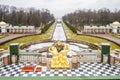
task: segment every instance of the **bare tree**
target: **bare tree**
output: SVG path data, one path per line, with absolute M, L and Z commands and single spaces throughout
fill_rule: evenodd
M 33 25 L 37 27 L 41 26 L 40 25 L 40 24 L 44 24 L 45 25 L 49 23 L 50 22 L 54 21 L 54 17 L 53 14 L 51 14 L 49 10 L 45 9 L 42 10 L 31 8 L 26 9 L 22 8 L 17 8 L 13 6 L 10 7 L 5 5 L 0 5 L 0 21 L 2 21 L 2 20 L 13 25 Z
M 83 29 L 83 26 L 86 25 L 106 25 L 114 21 L 120 21 L 120 10 L 117 10 L 117 9 L 114 11 L 113 12 L 106 8 L 103 8 L 98 10 L 94 10 L 88 9 L 89 10 L 85 9 L 81 10 L 76 10 L 76 11 L 72 13 L 67 13 L 69 14 L 65 15 L 62 17 L 63 21 L 68 23 L 72 25 L 75 29 L 80 30 L 78 29 Z

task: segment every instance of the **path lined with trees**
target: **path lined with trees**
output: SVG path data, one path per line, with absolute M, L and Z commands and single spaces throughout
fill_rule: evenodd
M 12 35 L 2 39 L 0 39 L 0 48 L 7 49 L 10 44 L 13 43 L 18 43 L 23 44 L 23 47 L 27 45 L 29 45 L 39 43 L 42 41 L 44 42 L 49 41 L 51 41 L 53 32 L 54 32 L 55 27 L 55 23 L 53 23 L 47 27 L 49 27 L 49 29 L 48 29 L 42 34 L 35 35 L 33 34 L 17 34 L 19 35 L 14 34 L 12 37 Z
M 53 28 L 52 31 L 47 30 L 51 27 L 49 26 L 52 26 L 55 20 L 54 15 L 50 13 L 51 12 L 47 9 L 43 9 L 41 10 L 33 8 L 19 8 L 12 6 L 4 5 L 0 5 L 0 21 L 3 21 L 11 25 L 16 26 L 29 26 L 27 25 L 35 26 L 37 30 L 35 31 L 38 32 L 41 30 L 43 32 L 40 32 L 45 34 L 35 35 L 40 33 L 26 34 L 11 34 L 8 36 L 4 38 L 1 38 L 0 40 L 0 44 L 0 48 L 4 48 L 2 47 L 1 46 L 4 46 L 1 44 L 4 44 L 5 46 L 3 47 L 7 48 L 6 47 L 6 44 L 8 46 L 11 40 L 12 43 L 12 41 L 17 42 L 24 42 L 22 43 L 26 42 L 33 41 L 37 39 L 37 40 L 40 39 L 51 39 L 51 35 L 53 31 Z M 18 38 L 21 40 L 16 39 Z M 23 39 L 25 38 L 26 40 Z M 22 37 L 24 38 L 21 38 Z M 6 43 L 7 42 L 9 43 Z
M 78 35 L 75 33 L 68 26 L 70 25 L 63 24 L 64 25 L 64 28 L 67 36 L 67 39 L 71 41 L 78 41 L 78 42 L 81 42 L 82 44 L 85 43 L 85 44 L 87 43 L 91 45 L 92 44 L 92 45 L 96 45 L 96 42 L 98 45 L 101 45 L 102 42 L 107 42 L 111 44 L 111 50 L 118 49 L 120 48 L 119 42 L 120 42 L 120 39 L 118 39 L 116 40 L 114 37 L 111 37 L 109 38 L 109 36 L 107 36 L 107 35 L 105 36 L 104 34 L 98 35 L 96 34 L 96 35 L 94 34 L 94 35 L 87 35 L 87 36 L 86 35 Z M 101 38 L 98 38 L 98 37 L 101 37 Z M 95 36 L 97 36 L 96 38 Z M 117 43 L 117 44 L 114 43 Z M 104 35 L 104 36 L 103 35 Z M 94 37 L 93 37 L 94 36 Z M 107 37 L 106 36 L 107 36 Z M 108 41 L 109 40 L 109 41 Z M 118 43 L 117 42 L 118 42 Z M 117 44 L 118 44 L 118 45 Z
M 104 8 L 97 10 L 85 9 L 81 10 L 77 10 L 71 13 L 67 13 L 69 14 L 63 16 L 62 18 L 63 20 L 67 25 L 68 26 L 69 26 L 71 30 L 75 33 L 77 33 L 77 31 L 79 31 L 83 30 L 84 26 L 84 25 L 88 25 L 92 26 L 95 25 L 99 27 L 99 26 L 104 25 L 104 26 L 108 25 L 113 22 L 115 21 L 119 21 L 120 23 L 120 10 L 110 11 L 110 10 L 106 8 Z M 94 36 L 106 39 L 107 40 L 111 41 L 119 45 L 120 47 L 120 39 L 118 39 L 109 34 L 91 34 L 88 36 Z

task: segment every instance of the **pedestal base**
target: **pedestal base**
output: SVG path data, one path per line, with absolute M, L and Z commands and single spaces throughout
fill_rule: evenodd
M 72 68 L 78 68 L 80 65 L 79 61 L 78 63 L 72 63 Z
M 47 66 L 47 63 L 41 63 L 41 66 Z

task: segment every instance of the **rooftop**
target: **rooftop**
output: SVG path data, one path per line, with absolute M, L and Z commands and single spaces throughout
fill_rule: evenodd
M 116 21 L 111 24 L 120 24 L 118 21 Z
M 3 21 L 2 22 L 1 20 L 0 25 L 5 25 L 7 23 Z

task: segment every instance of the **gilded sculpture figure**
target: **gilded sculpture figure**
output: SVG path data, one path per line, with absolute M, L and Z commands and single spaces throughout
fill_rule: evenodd
M 69 68 L 70 66 L 69 61 L 67 57 L 67 52 L 71 51 L 69 49 L 69 45 L 67 44 L 63 46 L 63 45 L 58 39 L 58 41 L 55 45 L 51 45 L 49 49 L 49 52 L 51 52 L 53 56 L 51 60 L 50 61 L 50 68 Z M 59 46 L 61 45 L 63 48 L 63 49 Z M 56 48 L 60 48 L 60 50 L 58 49 Z M 54 46 L 59 45 L 56 47 Z M 62 49 L 62 50 L 61 51 L 61 49 Z M 58 50 L 59 50 L 59 51 L 58 52 Z

